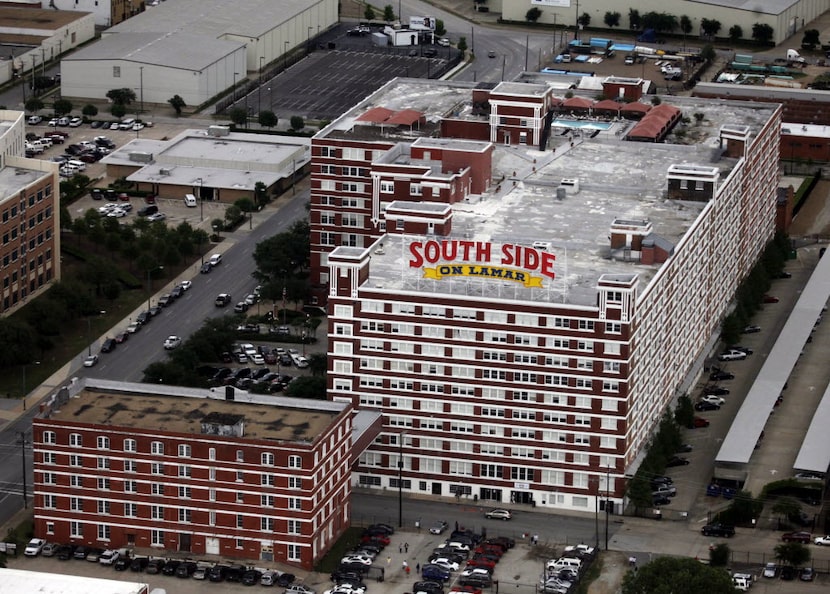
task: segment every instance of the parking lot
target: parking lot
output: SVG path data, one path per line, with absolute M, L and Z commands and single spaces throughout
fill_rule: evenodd
M 345 35 L 348 27 L 344 25 L 326 35 L 321 45 L 325 48 L 332 42 L 334 49 L 324 49 L 319 47 L 293 65 L 288 62 L 288 69 L 269 80 L 263 81 L 262 85 L 247 95 L 238 97 L 235 106 L 246 108 L 255 115 L 259 110 L 272 110 L 282 121 L 298 115 L 308 119 L 329 120 L 336 118 L 394 77 L 437 78 L 458 54 L 456 48 L 433 45 L 396 47 L 392 46 L 377 47 L 373 45 L 369 36 L 356 37 Z

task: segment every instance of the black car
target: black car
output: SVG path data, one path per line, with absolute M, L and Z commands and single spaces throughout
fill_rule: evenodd
M 371 525 L 365 529 L 363 533 L 366 534 L 374 533 L 377 534 L 383 534 L 387 536 L 394 534 L 395 528 L 389 524 L 381 523 L 377 523 Z
M 458 581 L 459 584 L 463 586 L 472 586 L 478 588 L 489 588 L 492 584 L 492 579 L 490 576 L 482 574 L 473 574 L 466 576 L 461 576 Z
M 209 262 L 206 262 L 202 264 L 200 269 L 200 273 L 205 274 L 206 274 L 211 272 L 213 268 Z
M 176 571 L 182 562 L 178 560 L 167 560 L 162 568 L 161 573 L 165 575 L 175 575 Z
M 716 523 L 704 525 L 701 531 L 704 536 L 726 537 L 728 538 L 734 536 L 735 530 L 733 526 Z
M 109 353 L 113 351 L 116 347 L 117 343 L 114 338 L 107 338 L 103 343 L 101 347 L 101 352 L 105 353 Z
M 173 302 L 173 298 L 171 294 L 164 294 L 158 298 L 158 305 L 161 307 L 166 307 L 172 303 Z
M 165 560 L 156 558 L 149 561 L 145 569 L 145 573 L 150 574 L 157 574 L 161 573 L 164 568 L 166 564 Z
M 90 551 L 89 547 L 82 545 L 76 547 L 73 554 L 73 558 L 79 560 L 85 560 Z
M 692 452 L 694 447 L 690 444 L 684 443 L 679 446 L 676 451 L 679 453 L 685 453 Z
M 690 461 L 686 458 L 681 457 L 677 456 L 673 456 L 667 463 L 667 467 L 672 467 L 689 465 Z
M 785 566 L 781 568 L 780 579 L 788 581 L 794 580 L 797 574 L 796 569 L 792 566 Z
M 147 567 L 149 563 L 149 557 L 136 557 L 131 561 L 130 566 L 130 570 L 133 572 L 140 572 L 144 571 Z
M 336 570 L 331 574 L 330 579 L 336 584 L 343 582 L 348 582 L 352 583 L 362 581 L 363 576 L 361 572 L 343 571 Z
M 289 354 L 285 353 L 285 354 L 280 355 L 279 360 L 280 365 L 285 366 L 289 366 L 293 365 L 293 360 Z M 385 535 L 387 533 L 379 532 L 377 534 Z
M 227 568 L 225 576 L 225 581 L 230 582 L 236 583 L 241 582 L 245 569 L 243 566 L 237 565 L 232 565 Z
M 73 558 L 75 550 L 75 545 L 69 544 L 65 544 L 60 546 L 55 556 L 60 560 L 65 561 Z
M 364 564 L 359 562 L 345 562 L 339 564 L 336 571 L 341 573 L 354 572 L 358 572 L 362 573 L 367 571 L 368 567 Z
M 413 587 L 413 592 L 425 592 L 428 594 L 443 594 L 444 590 L 443 586 L 440 582 L 429 580 L 427 581 L 420 581 L 415 583 Z
M 242 575 L 241 581 L 243 585 L 251 586 L 259 584 L 261 578 L 262 572 L 255 569 L 246 570 Z
M 276 584 L 281 587 L 287 587 L 291 585 L 295 581 L 296 577 L 294 574 L 287 573 L 283 573 L 278 576 L 276 580 Z
M 154 317 L 161 313 L 162 309 L 159 305 L 155 305 L 151 307 L 148 311 L 151 317 Z
M 185 561 L 176 566 L 175 573 L 176 577 L 183 578 L 187 578 L 191 576 L 195 571 L 197 567 L 196 562 L 190 561 Z
M 208 570 L 208 580 L 212 582 L 220 582 L 224 581 L 227 571 L 227 567 L 222 565 L 215 565 Z
M 184 289 L 180 285 L 176 285 L 171 291 L 170 295 L 173 299 L 177 299 L 183 295 L 184 293 Z
M 720 410 L 720 406 L 711 402 L 705 401 L 698 401 L 694 406 L 695 411 L 711 411 Z
M 711 372 L 708 378 L 713 381 L 720 381 L 731 380 L 735 377 L 732 373 L 719 370 Z
M 702 392 L 705 395 L 709 395 L 724 396 L 730 394 L 730 390 L 726 388 L 720 386 L 714 385 L 707 385 L 703 387 Z
M 150 321 L 151 317 L 150 313 L 147 311 L 142 311 L 137 315 L 136 322 L 137 322 L 142 325 L 145 325 Z
M 121 555 L 115 562 L 112 567 L 117 571 L 124 571 L 128 569 L 131 565 L 132 559 L 129 555 Z
M 489 538 L 484 541 L 487 544 L 494 544 L 499 545 L 506 549 L 512 549 L 515 545 L 515 540 L 507 537 L 495 537 L 493 538 Z

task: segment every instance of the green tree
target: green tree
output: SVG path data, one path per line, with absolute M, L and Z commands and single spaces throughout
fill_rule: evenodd
M 125 105 L 118 103 L 113 103 L 110 108 L 110 112 L 113 117 L 118 118 L 123 118 L 127 111 Z
M 725 543 L 720 543 L 709 549 L 709 556 L 710 566 L 715 567 L 726 567 L 729 563 L 731 554 L 729 546 Z
M 463 54 L 467 49 L 468 48 L 465 36 L 461 36 L 457 44 L 457 49 Z
M 737 42 L 743 38 L 743 30 L 741 26 L 736 24 L 729 28 L 729 38 L 733 43 Z
M 585 12 L 577 19 L 578 24 L 582 26 L 583 27 L 588 27 L 590 24 L 591 20 L 591 16 L 589 13 Z
M 233 227 L 242 221 L 243 217 L 242 211 L 237 205 L 231 205 L 226 208 L 225 213 L 225 219 L 229 227 Z
M 435 19 L 435 28 L 434 33 L 438 36 L 442 36 L 446 34 L 446 30 L 444 21 L 440 19 Z
M 713 46 L 710 44 L 705 44 L 701 49 L 700 55 L 703 60 L 708 63 L 712 62 L 716 57 L 716 53 Z
M 278 118 L 274 112 L 269 110 L 265 110 L 258 113 L 258 122 L 260 126 L 268 128 L 269 130 L 275 127 L 278 123 Z
M 247 110 L 243 107 L 235 107 L 230 110 L 228 115 L 233 124 L 240 126 L 244 125 L 247 121 Z
M 97 115 L 99 111 L 96 105 L 90 104 L 86 104 L 82 109 L 81 114 L 88 117 L 93 117 Z
M 607 11 L 604 16 L 604 22 L 607 27 L 611 28 L 616 27 L 620 25 L 621 15 L 619 12 L 613 11 Z
M 797 567 L 803 566 L 811 559 L 811 553 L 807 546 L 800 543 L 791 542 L 789 543 L 782 543 L 775 546 L 774 553 L 776 558 L 786 565 L 791 565 Z
M 311 399 L 326 400 L 326 379 L 322 377 L 308 376 L 301 376 L 290 382 L 284 392 L 285 396 L 291 397 Z
M 684 36 L 689 34 L 693 29 L 693 25 L 691 19 L 686 15 L 681 15 L 679 21 L 679 25 L 680 29 Z
M 642 473 L 638 472 L 627 484 L 626 495 L 634 506 L 639 509 L 651 508 L 653 504 L 651 484 L 648 478 L 644 477 Z
M 309 369 L 314 377 L 324 377 L 327 370 L 327 358 L 325 354 L 321 353 L 313 353 L 308 356 Z
M 134 90 L 130 88 L 121 88 L 119 89 L 111 89 L 106 93 L 106 97 L 114 103 L 125 105 L 129 105 L 136 100 L 136 94 Z
M 727 510 L 732 522 L 737 523 L 750 524 L 754 519 L 755 521 L 763 508 L 763 502 L 758 499 L 754 499 L 750 491 L 740 490 L 736 495 L 731 502 Z
M 631 8 L 630 7 L 628 16 L 629 20 L 629 28 L 632 30 L 639 30 L 641 27 L 641 18 L 639 10 Z
M 396 18 L 393 6 L 391 4 L 387 4 L 384 8 L 384 21 L 388 22 L 392 22 L 396 20 Z
M 760 44 L 769 44 L 773 38 L 774 34 L 774 30 L 770 25 L 763 23 L 755 23 L 752 27 L 752 38 Z
M 305 125 L 304 119 L 300 116 L 292 116 L 290 119 L 290 123 L 291 129 L 295 131 L 299 131 L 303 129 Z
M 44 104 L 42 100 L 37 97 L 31 97 L 26 101 L 25 106 L 25 110 L 31 113 L 36 113 L 44 108 Z
M 37 335 L 33 328 L 23 321 L 15 318 L 0 318 L 0 344 L 14 345 L 14 348 L 8 348 L 0 349 L 0 368 L 5 368 L 31 362 L 37 354 L 36 343 Z
M 538 7 L 534 6 L 527 11 L 525 17 L 526 21 L 532 23 L 536 23 L 541 16 L 543 12 Z
M 797 500 L 791 497 L 782 497 L 777 499 L 771 509 L 771 511 L 779 516 L 779 526 L 783 518 L 784 522 L 789 522 L 794 518 L 798 518 L 802 512 L 802 506 Z
M 643 28 L 646 29 L 650 28 L 656 31 L 664 31 L 669 32 L 678 27 L 678 20 L 676 16 L 664 12 L 658 13 L 654 11 L 651 11 L 642 16 L 641 23 Z
M 62 116 L 68 114 L 72 112 L 74 106 L 69 100 L 65 99 L 56 99 L 53 104 L 53 110 L 56 116 Z
M 364 19 L 368 21 L 375 21 L 376 17 L 375 11 L 371 5 L 367 3 L 364 12 Z
M 186 104 L 183 98 L 177 94 L 176 94 L 167 101 L 172 106 L 176 113 L 177 117 L 181 115 L 182 111 L 186 106 Z
M 735 590 L 730 575 L 722 569 L 708 566 L 694 559 L 686 558 L 660 557 L 641 567 L 635 572 L 627 572 L 623 579 L 622 594 L 698 594 L 703 591 L 709 594 L 734 594 Z
M 714 19 L 702 18 L 701 21 L 701 29 L 703 33 L 707 38 L 711 39 L 715 37 L 721 29 L 722 25 L 718 20 Z
M 676 423 L 680 426 L 684 427 L 688 427 L 692 426 L 694 415 L 694 410 L 692 401 L 688 394 L 684 394 L 678 398 L 678 402 L 676 406 L 674 414 Z
M 816 48 L 814 47 L 821 45 L 820 38 L 820 34 L 819 30 L 815 29 L 809 29 L 804 31 L 803 38 L 801 44 L 802 48 L 813 50 Z

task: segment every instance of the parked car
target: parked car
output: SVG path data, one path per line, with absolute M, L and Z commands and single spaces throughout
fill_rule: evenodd
M 98 560 L 101 565 L 114 565 L 121 555 L 119 550 L 115 549 L 110 549 L 105 551 L 100 555 Z
M 99 358 L 97 354 L 93 354 L 84 358 L 83 365 L 85 367 L 91 367 L 95 366 L 98 362 Z
M 782 534 L 781 539 L 784 542 L 797 542 L 807 544 L 812 540 L 810 532 L 800 531 L 795 532 L 789 532 Z
M 777 303 L 780 301 L 777 297 L 770 295 L 766 294 L 767 295 L 764 295 L 762 300 L 764 304 Z
M 697 411 L 702 412 L 709 411 L 720 410 L 720 406 L 714 403 L 707 401 L 703 400 L 695 403 L 694 408 Z
M 824 535 L 826 536 L 821 536 L 814 539 L 814 544 L 821 546 L 825 546 L 830 545 L 830 535 Z
M 222 255 L 220 254 L 212 254 L 208 260 L 208 263 L 212 266 L 217 266 L 221 263 L 222 259 Z
M 709 395 L 722 396 L 730 394 L 730 390 L 726 388 L 719 386 L 710 384 L 703 387 L 702 393 L 705 395 Z
M 60 547 L 60 545 L 56 543 L 47 542 L 43 547 L 41 551 L 41 555 L 45 557 L 51 557 L 56 555 Z
M 231 296 L 226 293 L 220 293 L 217 297 L 214 304 L 218 307 L 224 307 L 228 305 L 231 301 Z
M 766 578 L 775 578 L 778 573 L 778 566 L 773 562 L 769 562 L 765 564 L 762 575 Z
M 130 563 L 129 567 L 132 572 L 142 572 L 148 566 L 149 562 L 149 557 L 135 557 Z
M 737 350 L 728 350 L 718 355 L 718 360 L 723 361 L 734 361 L 746 359 L 747 353 Z
M 442 534 L 446 530 L 448 526 L 447 522 L 442 521 L 438 521 L 429 528 L 429 532 L 432 534 L 438 535 Z
M 748 356 L 753 354 L 754 350 L 748 347 L 747 347 L 740 345 L 730 345 L 729 350 L 735 351 L 739 351 L 744 353 Z
M 167 560 L 162 570 L 162 574 L 171 576 L 175 574 L 178 568 L 182 563 L 182 561 L 174 559 L 169 559 L 171 560 Z
M 735 375 L 730 372 L 719 370 L 717 370 L 710 373 L 709 379 L 713 381 L 722 381 L 734 379 Z
M 61 561 L 65 561 L 73 558 L 76 546 L 72 544 L 65 544 L 61 545 L 56 553 L 56 557 Z
M 709 394 L 701 397 L 700 402 L 708 402 L 716 405 L 719 407 L 726 403 L 725 399 L 721 397 L 716 395 Z
M 43 548 L 46 544 L 46 540 L 38 538 L 32 538 L 25 547 L 24 552 L 24 556 L 36 556 L 41 553 Z
M 815 578 L 815 572 L 813 568 L 809 567 L 804 567 L 806 568 L 802 568 L 799 574 L 799 579 L 802 581 L 813 581 Z
M 677 456 L 673 456 L 667 463 L 667 467 L 671 467 L 684 466 L 689 464 L 691 462 L 686 458 Z
M 691 428 L 704 428 L 710 426 L 710 421 L 704 418 L 695 416 L 693 419 Z
M 734 536 L 735 530 L 733 526 L 717 523 L 712 523 L 704 526 L 701 531 L 704 536 L 724 537 L 728 538 Z
M 117 344 L 113 338 L 107 338 L 102 344 L 101 348 L 101 352 L 105 353 L 109 353 L 116 349 Z
M 434 565 L 428 564 L 422 567 L 421 575 L 424 579 L 444 582 L 450 579 L 451 573 L 447 570 L 441 567 Z
M 181 345 L 182 341 L 181 337 L 173 335 L 167 337 L 164 342 L 163 346 L 165 350 L 171 350 L 176 348 Z
M 780 572 L 780 576 L 779 576 L 781 580 L 790 581 L 795 579 L 796 575 L 796 569 L 792 566 L 783 566 Z

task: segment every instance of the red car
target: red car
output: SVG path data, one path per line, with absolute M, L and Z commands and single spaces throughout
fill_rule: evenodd
M 484 557 L 479 556 L 475 556 L 467 562 L 467 568 L 473 568 L 477 567 L 480 568 L 491 569 L 491 570 L 495 568 L 496 562 L 491 559 Z
M 695 416 L 693 420 L 692 427 L 695 428 L 702 428 L 710 426 L 710 420 L 700 417 Z
M 384 545 L 384 546 L 388 546 L 391 542 L 389 538 L 385 536 L 377 534 L 366 534 L 361 538 L 361 542 L 365 543 L 370 542 L 380 543 Z
M 473 586 L 465 586 L 457 585 L 452 587 L 452 588 L 448 594 L 482 594 L 482 590 Z
M 788 532 L 781 535 L 781 540 L 785 542 L 797 542 L 805 544 L 809 544 L 812 539 L 811 534 L 807 532 L 800 531 L 798 532 Z
M 780 299 L 776 297 L 771 295 L 764 295 L 763 298 L 763 303 L 778 303 Z
M 500 557 L 504 554 L 504 550 L 500 547 L 495 545 L 490 545 L 484 544 L 477 547 L 474 551 L 474 555 L 481 554 L 486 554 L 492 556 Z

